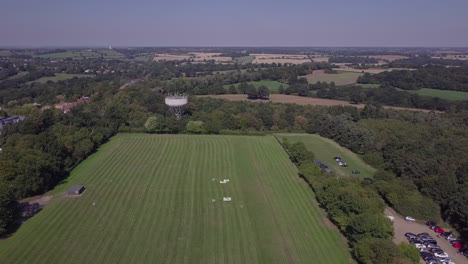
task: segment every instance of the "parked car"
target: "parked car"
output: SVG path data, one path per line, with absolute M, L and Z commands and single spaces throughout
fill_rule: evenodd
M 334 160 L 339 161 L 337 160 L 341 160 L 341 157 L 336 156 L 335 158 L 334 156 Z
M 442 228 L 438 227 L 434 229 L 435 232 L 439 234 L 441 234 L 445 232 Z
M 360 171 L 356 170 L 353 170 L 352 173 L 355 174 L 360 174 Z
M 452 241 L 458 240 L 458 238 L 457 238 L 452 235 L 451 235 L 447 237 L 447 240 Z
M 413 238 L 417 238 L 417 235 L 413 233 L 409 232 L 407 232 L 406 234 L 405 232 L 405 237 L 408 239 Z
M 434 256 L 438 258 L 448 258 L 448 254 L 445 252 L 436 252 L 438 253 L 434 253 Z
M 452 232 L 445 232 L 439 235 L 446 239 L 451 235 L 452 235 Z
M 415 243 L 414 246 L 419 249 L 425 249 L 426 247 L 424 244 L 420 243 Z
M 416 219 L 414 219 L 414 218 L 410 216 L 406 216 L 405 219 L 405 220 L 410 221 L 416 221 Z
M 409 242 L 412 244 L 422 244 L 422 241 L 418 239 L 409 239 Z
M 436 226 L 438 224 L 433 221 L 428 221 L 427 220 L 426 225 L 430 227 L 432 226 Z

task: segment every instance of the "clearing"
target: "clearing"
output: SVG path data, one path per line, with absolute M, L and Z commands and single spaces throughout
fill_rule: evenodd
M 24 223 L 12 237 L 0 242 L 0 263 L 217 263 L 353 263 L 345 241 L 337 229 L 330 225 L 323 211 L 316 206 L 314 194 L 303 180 L 298 177 L 296 167 L 289 161 L 288 156 L 273 136 L 256 137 L 238 136 L 121 134 L 113 138 L 98 151 L 75 168 L 66 182 L 48 194 L 54 196 L 42 211 Z M 68 187 L 77 184 L 84 184 L 88 190 L 80 197 L 66 197 L 64 193 Z M 232 201 L 223 203 L 223 197 L 231 197 Z M 222 179 L 230 179 L 229 183 L 221 184 Z
M 261 86 L 266 86 L 270 91 L 270 93 L 278 93 L 278 90 L 280 86 L 283 86 L 284 90 L 285 89 L 290 86 L 288 84 L 276 81 L 268 80 L 260 80 L 262 81 L 257 81 L 247 82 L 248 84 L 252 84 L 257 88 L 259 88 Z M 224 85 L 224 88 L 228 89 L 230 85 Z M 239 83 L 235 84 L 232 84 L 236 87 L 238 87 Z
M 275 94 L 270 94 L 269 100 L 255 100 L 247 99 L 247 95 L 243 94 L 225 94 L 221 95 L 201 95 L 197 97 L 208 97 L 220 99 L 224 99 L 232 101 L 242 101 L 259 102 L 288 103 L 292 103 L 300 105 L 330 106 L 350 106 L 360 108 L 364 108 L 366 104 L 352 104 L 347 101 L 327 99 L 316 98 L 310 97 L 305 97 L 293 95 Z M 389 106 L 382 106 L 386 109 L 401 110 L 409 111 L 426 112 L 426 113 L 431 112 L 442 113 L 439 111 L 423 109 Z
M 298 142 L 302 142 L 306 145 L 307 149 L 315 154 L 315 158 L 319 160 L 330 168 L 335 175 L 340 176 L 356 176 L 361 178 L 368 177 L 372 177 L 376 171 L 376 169 L 367 164 L 356 154 L 346 148 L 342 147 L 332 140 L 320 136 L 315 134 L 275 134 L 279 139 L 286 138 L 292 143 Z M 336 156 L 341 157 L 348 165 L 348 167 L 341 167 L 333 158 Z M 352 170 L 358 170 L 361 174 L 352 174 Z
M 306 78 L 309 83 L 315 83 L 319 81 L 321 82 L 325 82 L 329 83 L 333 81 L 338 86 L 340 86 L 352 84 L 356 83 L 358 77 L 362 75 L 362 73 L 350 72 L 339 71 L 338 73 L 334 74 L 329 74 L 324 72 L 324 70 L 315 70 L 310 74 L 299 77 Z
M 420 95 L 425 96 L 437 97 L 443 99 L 455 101 L 459 101 L 468 100 L 468 92 L 457 91 L 447 90 L 443 90 L 427 88 L 421 88 L 423 89 L 415 90 L 403 90 L 411 93 L 415 93 Z
M 71 79 L 75 77 L 80 78 L 86 78 L 95 77 L 95 75 L 85 74 L 72 74 L 60 73 L 56 73 L 55 76 L 50 76 L 42 77 L 36 80 L 28 82 L 25 84 L 38 83 L 45 83 L 49 81 L 51 81 L 55 82 L 64 80 Z

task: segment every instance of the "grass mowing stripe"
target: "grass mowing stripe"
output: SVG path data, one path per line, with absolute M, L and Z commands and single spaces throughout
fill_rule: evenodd
M 349 263 L 351 258 L 337 231 L 327 229 L 323 220 L 323 212 L 311 203 L 315 196 L 298 177 L 296 168 L 273 137 L 162 135 L 121 134 L 116 136 L 75 169 L 65 183 L 50 193 L 56 195 L 40 213 L 25 223 L 14 236 L 0 243 L 0 263 L 9 263 L 217 263 Z M 81 197 L 71 198 L 59 195 L 71 184 L 82 183 L 89 188 Z M 221 202 L 222 196 L 232 196 L 233 202 Z M 220 184 L 219 179 L 230 178 L 230 183 Z M 210 201 L 217 198 L 216 204 Z

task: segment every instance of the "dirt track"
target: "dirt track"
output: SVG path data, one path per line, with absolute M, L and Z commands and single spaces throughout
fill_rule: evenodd
M 385 209 L 385 215 L 390 216 L 394 216 L 394 220 L 393 222 L 395 235 L 393 241 L 397 244 L 408 241 L 404 235 L 405 233 L 410 232 L 416 234 L 427 232 L 436 240 L 438 245 L 444 250 L 455 263 L 460 264 L 464 263 L 468 263 L 468 259 L 461 255 L 456 253 L 457 249 L 453 248 L 448 241 L 441 237 L 437 237 L 435 232 L 428 228 L 424 223 L 407 221 L 393 210 L 390 208 Z
M 275 94 L 271 94 L 269 100 L 249 100 L 246 95 L 242 94 L 227 94 L 225 95 L 213 95 L 199 96 L 202 97 L 209 97 L 214 98 L 225 99 L 233 101 L 241 101 L 264 102 L 287 103 L 294 103 L 300 105 L 307 105 L 330 106 L 339 106 L 337 105 L 346 106 L 351 106 L 359 108 L 364 108 L 365 104 L 352 104 L 346 101 L 325 99 L 316 98 L 308 97 L 304 97 L 291 95 Z M 411 108 L 399 107 L 388 106 L 384 106 L 385 109 L 401 110 L 410 111 L 426 112 L 431 112 L 431 110 Z

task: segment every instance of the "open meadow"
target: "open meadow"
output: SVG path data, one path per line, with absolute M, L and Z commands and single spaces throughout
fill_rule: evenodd
M 356 154 L 346 148 L 342 147 L 332 140 L 320 136 L 315 134 L 278 134 L 276 135 L 279 139 L 286 138 L 292 143 L 299 142 L 303 142 L 306 146 L 308 150 L 313 152 L 316 158 L 329 167 L 336 176 L 347 176 L 349 177 L 354 176 L 362 178 L 367 177 L 372 177 L 376 170 L 367 164 Z M 341 167 L 333 158 L 337 156 L 340 157 L 348 164 L 348 167 Z M 353 169 L 354 170 L 360 171 L 360 174 L 352 174 Z
M 321 82 L 325 82 L 329 83 L 333 81 L 338 86 L 347 85 L 356 83 L 358 77 L 362 75 L 362 73 L 350 72 L 338 71 L 338 73 L 332 74 L 325 73 L 324 70 L 315 70 L 310 74 L 299 77 L 306 78 L 309 83 L 315 83 L 319 81 Z
M 47 194 L 53 197 L 43 210 L 24 223 L 12 237 L 0 242 L 0 263 L 69 263 L 300 263 L 353 263 L 346 243 L 335 227 L 325 218 L 325 214 L 316 204 L 313 192 L 298 176 L 296 167 L 289 161 L 288 156 L 273 136 L 256 137 L 238 136 L 214 136 L 122 134 L 116 136 L 72 171 L 71 176 L 54 190 Z M 80 197 L 66 197 L 65 192 L 69 186 L 83 183 L 87 189 Z M 232 201 L 223 203 L 223 197 L 231 197 Z M 229 183 L 219 183 L 224 179 L 229 179 Z
M 288 84 L 276 81 L 268 80 L 260 80 L 262 81 L 257 81 L 247 82 L 248 84 L 252 84 L 257 88 L 259 88 L 261 86 L 265 86 L 269 89 L 270 93 L 278 93 L 279 88 L 281 85 L 285 89 L 290 86 Z M 224 88 L 228 89 L 230 85 L 224 85 Z M 236 87 L 238 87 L 239 83 L 235 84 L 232 84 Z
M 454 101 L 459 101 L 468 100 L 468 92 L 457 91 L 447 90 L 443 90 L 427 88 L 421 88 L 423 89 L 413 90 L 405 90 L 411 93 L 415 93 L 424 96 L 438 97 L 439 98 Z
M 38 79 L 33 81 L 27 82 L 27 84 L 34 83 L 45 83 L 49 81 L 51 81 L 55 82 L 64 80 L 71 79 L 75 77 L 80 78 L 88 78 L 93 77 L 96 75 L 86 74 L 72 74 L 60 73 L 56 73 L 55 76 L 48 76 L 42 77 Z

